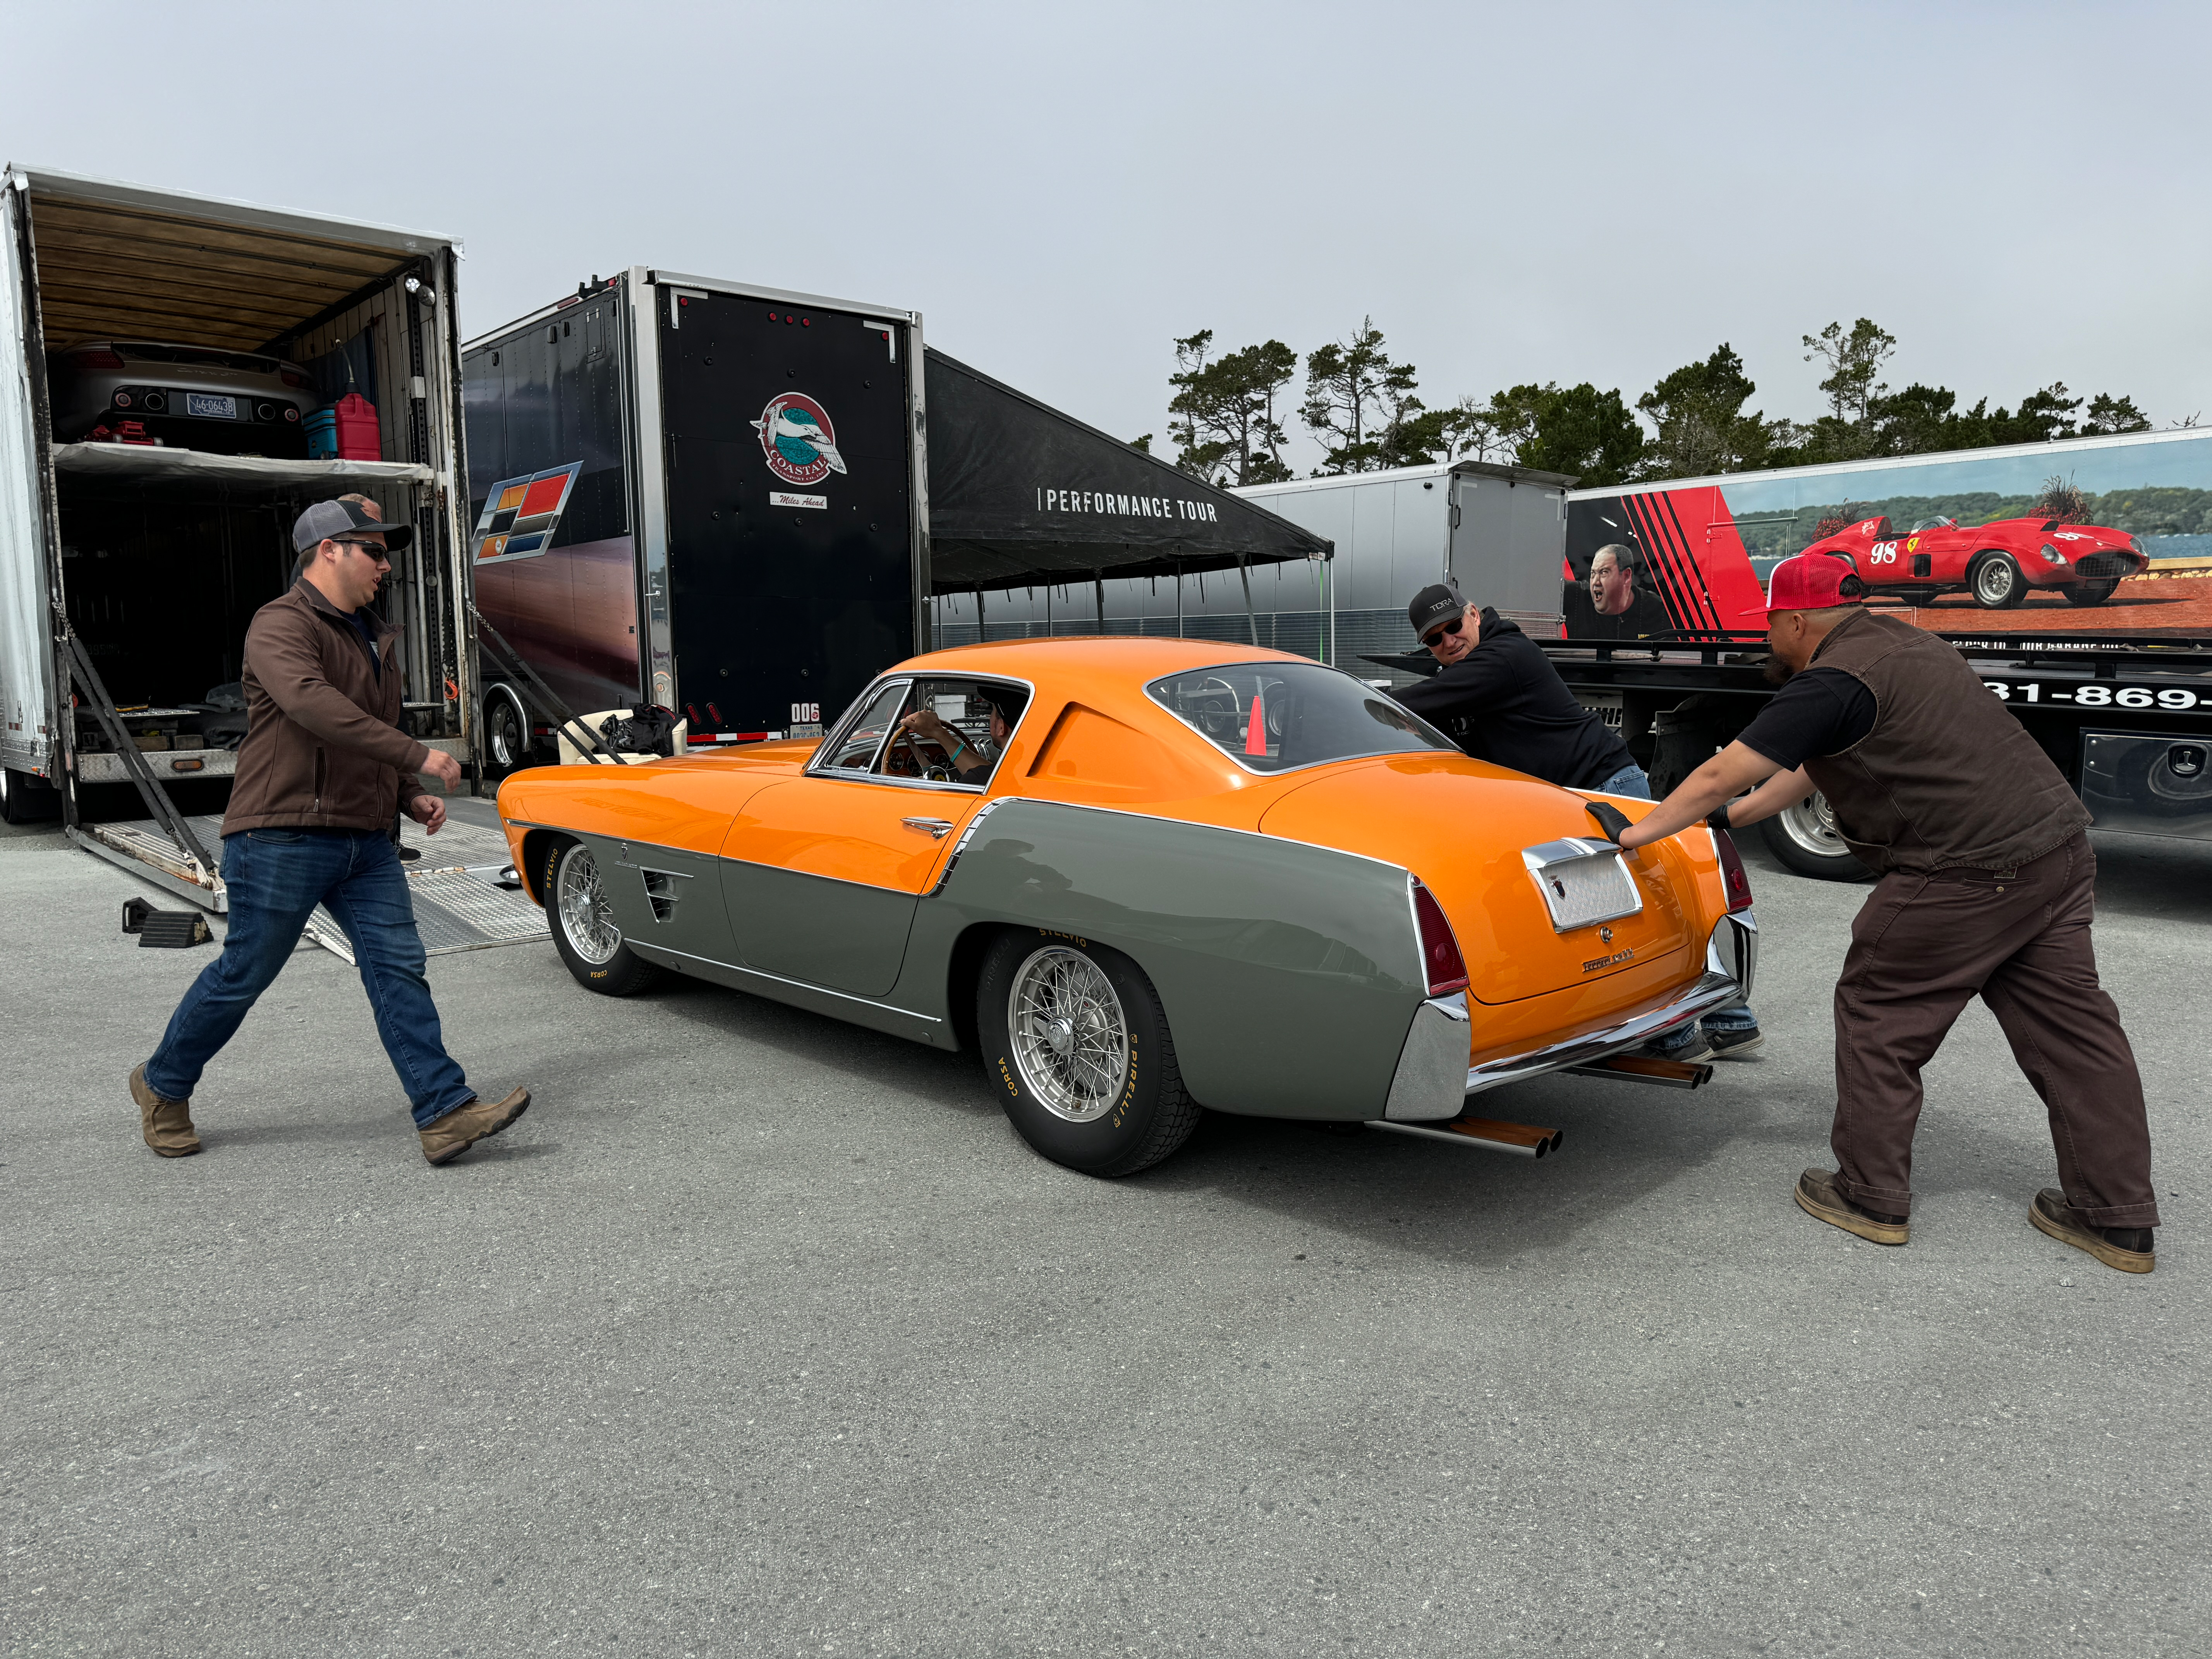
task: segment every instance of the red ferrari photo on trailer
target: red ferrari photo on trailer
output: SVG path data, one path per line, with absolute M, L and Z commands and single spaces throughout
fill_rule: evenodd
M 1887 515 L 1864 520 L 1810 544 L 1806 551 L 1833 554 L 1849 560 L 1872 592 L 1923 601 L 1942 592 L 1966 592 L 1985 610 L 2018 607 L 2032 589 L 2058 590 L 2075 605 L 2098 606 L 2112 596 L 2122 579 L 2142 573 L 2149 561 L 2135 537 L 2123 531 L 2047 518 L 2014 518 L 1964 526 L 1950 517 L 1930 516 L 1900 532 Z

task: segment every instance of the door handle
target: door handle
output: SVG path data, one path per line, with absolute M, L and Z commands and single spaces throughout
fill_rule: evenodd
M 948 820 L 922 817 L 908 817 L 902 819 L 902 825 L 908 829 L 928 834 L 934 839 L 940 839 L 951 832 L 954 823 Z

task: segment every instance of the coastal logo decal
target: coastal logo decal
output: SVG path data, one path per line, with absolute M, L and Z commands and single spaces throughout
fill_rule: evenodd
M 494 483 L 489 489 L 475 529 L 472 562 L 480 563 L 538 556 L 546 551 L 580 470 L 580 461 Z
M 806 395 L 794 392 L 781 395 L 769 402 L 759 420 L 750 422 L 760 435 L 766 463 L 773 474 L 786 483 L 800 488 L 818 483 L 832 472 L 845 474 L 848 470 L 837 448 L 833 422 L 823 407 Z

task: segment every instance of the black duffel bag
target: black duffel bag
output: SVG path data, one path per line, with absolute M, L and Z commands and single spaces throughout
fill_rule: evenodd
M 605 720 L 600 730 L 601 739 L 609 748 L 619 753 L 634 754 L 652 753 L 671 757 L 674 754 L 673 737 L 677 720 L 672 711 L 655 705 L 634 705 L 629 715 Z

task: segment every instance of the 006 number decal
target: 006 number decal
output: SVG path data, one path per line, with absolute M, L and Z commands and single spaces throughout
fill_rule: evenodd
M 2080 708 L 2159 708 L 2176 712 L 2193 710 L 2203 703 L 2212 704 L 2212 697 L 2203 698 L 2193 690 L 2179 687 L 2153 689 L 2141 686 L 2113 687 L 2095 683 L 2051 689 L 2040 682 L 2025 682 L 2018 685 L 2004 681 L 1984 681 L 1984 684 L 1999 700 L 2014 700 L 2016 690 L 2019 701 L 2033 704 L 2045 702 L 2069 702 Z

